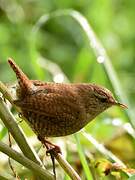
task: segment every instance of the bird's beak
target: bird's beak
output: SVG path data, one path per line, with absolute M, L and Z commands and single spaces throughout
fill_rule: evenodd
M 120 107 L 126 109 L 124 108 L 129 108 L 124 104 L 120 103 L 116 101 L 115 104 L 115 105 L 120 106 Z

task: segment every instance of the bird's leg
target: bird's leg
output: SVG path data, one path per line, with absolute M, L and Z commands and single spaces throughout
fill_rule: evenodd
M 43 138 L 40 136 L 38 136 L 38 138 L 41 142 L 46 148 L 47 149 L 46 153 L 47 155 L 50 154 L 53 166 L 53 171 L 55 179 L 56 179 L 55 163 L 55 158 L 54 154 L 62 153 L 61 152 L 61 151 L 60 147 L 52 143 L 44 138 Z
M 56 175 L 55 166 L 55 160 L 52 150 L 52 148 L 50 148 L 50 145 L 44 142 L 45 143 L 43 143 L 47 150 L 46 152 L 47 156 L 49 153 L 51 158 L 53 168 L 54 178 L 55 179 L 56 179 Z M 44 139 L 44 141 L 45 141 L 45 140 Z
M 46 152 L 47 154 L 51 152 L 51 151 L 57 154 L 58 153 L 62 154 L 60 147 L 52 143 L 39 135 L 38 138 L 41 142 L 44 146 L 45 144 L 45 146 L 47 150 Z

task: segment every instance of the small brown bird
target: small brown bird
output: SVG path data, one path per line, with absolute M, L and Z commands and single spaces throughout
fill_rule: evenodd
M 48 83 L 36 80 L 29 80 L 28 78 L 22 71 L 15 63 L 10 57 L 8 62 L 16 74 L 18 81 L 19 85 L 17 89 L 17 93 L 18 99 L 13 102 L 19 107 L 20 107 L 22 115 L 27 119 L 29 124 L 41 140 L 47 137 L 56 137 L 69 135 L 75 133 L 81 129 L 92 120 L 99 114 L 107 109 L 112 106 L 116 105 L 125 108 L 126 106 L 116 101 L 113 96 L 111 92 L 105 88 L 98 85 L 93 84 L 79 83 L 68 84 L 62 83 Z

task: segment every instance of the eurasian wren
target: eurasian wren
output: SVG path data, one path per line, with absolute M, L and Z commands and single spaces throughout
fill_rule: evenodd
M 15 63 L 11 58 L 8 61 L 10 65 L 16 74 L 18 81 L 19 85 L 17 91 L 18 100 L 14 101 L 15 104 L 20 107 L 22 115 L 27 119 L 29 124 L 38 136 L 42 138 L 48 137 L 52 137 L 65 136 L 74 133 L 78 131 L 82 128 L 99 114 L 104 111 L 108 108 L 114 105 L 117 105 L 123 107 L 127 107 L 122 104 L 117 102 L 114 98 L 111 92 L 105 88 L 98 85 L 93 84 L 79 83 L 68 84 L 62 83 L 48 83 L 36 80 L 29 80 L 28 78 L 22 71 Z

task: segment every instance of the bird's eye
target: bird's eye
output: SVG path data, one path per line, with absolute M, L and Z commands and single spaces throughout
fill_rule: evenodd
M 103 102 L 107 102 L 107 98 L 100 98 L 100 101 Z
M 95 91 L 94 96 L 100 100 L 102 102 L 107 102 L 107 98 L 108 100 L 107 96 L 102 94 L 102 95 L 96 92 Z

